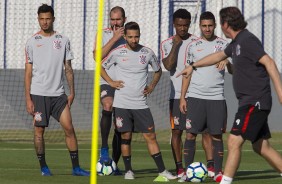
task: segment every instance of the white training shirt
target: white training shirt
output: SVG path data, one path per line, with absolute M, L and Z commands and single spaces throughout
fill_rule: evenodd
M 184 40 L 183 41 L 183 42 L 179 49 L 177 60 L 177 64 L 176 68 L 170 71 L 171 87 L 170 95 L 170 99 L 180 99 L 181 93 L 182 81 L 182 77 L 181 77 L 176 78 L 176 75 L 180 73 L 185 67 L 185 61 L 184 63 L 185 53 L 187 47 L 190 43 L 198 39 L 199 38 L 194 35 L 191 35 L 188 39 Z M 163 59 L 167 57 L 170 53 L 170 52 L 172 48 L 174 35 L 166 40 L 164 40 L 161 44 L 161 58 Z M 188 93 L 188 91 L 186 95 L 187 97 Z
M 192 97 L 196 98 L 212 100 L 225 100 L 224 93 L 224 78 L 225 70 L 218 70 L 215 65 L 211 65 L 213 66 L 203 67 L 198 68 L 193 73 L 188 90 L 188 97 Z M 207 41 L 201 38 L 191 43 L 187 49 L 186 54 L 187 58 L 185 60 L 188 66 L 192 62 L 196 62 L 206 56 L 221 50 L 224 50 L 228 44 L 228 41 L 218 37 L 212 41 Z
M 105 28 L 104 30 L 103 28 L 102 41 L 102 46 L 105 46 L 113 36 L 113 30 L 109 28 Z M 107 74 L 113 79 L 115 79 L 115 66 L 112 67 L 108 69 L 106 69 Z M 121 37 L 113 46 L 111 49 L 111 50 L 117 48 L 117 47 L 126 43 L 123 37 Z M 101 76 L 100 81 L 100 85 L 107 84 L 108 84 Z M 95 51 L 96 43 L 96 39 L 94 45 L 94 49 Z
M 61 34 L 56 33 L 49 37 L 45 37 L 38 33 L 34 35 L 27 41 L 25 49 L 26 57 L 26 63 L 33 64 L 31 87 L 30 94 L 44 96 L 59 96 L 65 93 L 63 83 L 64 65 L 64 61 L 68 60 L 72 60 L 74 58 L 73 53 L 71 49 L 69 39 Z
M 122 45 L 117 48 L 111 51 L 107 57 L 103 59 L 102 66 L 107 69 L 108 69 L 115 65 L 116 75 L 116 80 L 120 80 L 124 82 L 124 87 L 120 89 L 115 91 L 113 106 L 116 107 L 126 109 L 143 109 L 148 108 L 147 101 L 147 97 L 142 93 L 147 85 L 148 75 L 148 65 L 152 66 L 153 71 L 160 71 L 160 64 L 156 56 L 152 50 L 148 48 L 143 46 L 139 51 L 133 51 L 126 48 L 126 45 Z

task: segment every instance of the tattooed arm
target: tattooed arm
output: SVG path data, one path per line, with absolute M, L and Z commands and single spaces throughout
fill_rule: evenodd
M 73 70 L 71 65 L 71 61 L 69 60 L 67 61 L 65 61 L 65 73 L 67 81 L 69 87 L 70 95 L 68 97 L 68 102 L 69 108 L 72 104 L 75 96 L 74 83 L 74 77 Z

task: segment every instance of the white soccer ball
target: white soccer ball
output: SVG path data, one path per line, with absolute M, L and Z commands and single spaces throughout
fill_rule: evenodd
M 206 178 L 208 175 L 207 167 L 202 163 L 200 162 L 195 162 L 191 164 L 190 164 L 187 169 L 186 171 L 187 179 L 188 181 L 193 182 L 203 182 Z
M 97 174 L 101 176 L 109 175 L 113 174 L 113 173 L 116 169 L 116 164 L 113 160 L 109 160 L 111 161 L 107 163 L 102 163 L 99 159 L 98 162 L 96 166 Z

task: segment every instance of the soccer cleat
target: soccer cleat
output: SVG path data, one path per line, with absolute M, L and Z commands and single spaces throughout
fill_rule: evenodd
M 179 182 L 186 182 L 187 181 L 187 177 L 185 173 L 178 181 Z
M 90 172 L 84 170 L 79 167 L 75 167 L 77 168 L 73 168 L 72 173 L 73 176 L 90 176 Z
M 102 147 L 100 151 L 100 160 L 102 163 L 106 163 L 110 162 L 111 158 L 110 160 L 109 153 L 109 148 L 107 147 L 102 148 L 104 147 Z
M 185 176 L 185 170 L 182 168 L 181 168 L 177 170 L 177 178 L 181 178 L 184 174 Z
M 114 172 L 114 176 L 118 176 L 122 175 L 122 173 L 117 166 L 116 169 Z
M 173 180 L 177 178 L 177 176 L 172 175 L 169 171 L 165 170 L 163 172 L 159 173 L 159 176 L 162 176 L 168 179 L 169 180 Z
M 213 166 L 211 166 L 207 168 L 208 172 L 208 177 L 213 178 L 215 175 L 215 171 Z
M 222 171 L 221 173 L 220 171 L 218 174 L 214 176 L 214 181 L 217 181 L 215 182 L 220 183 L 222 179 L 223 175 Z
M 52 176 L 52 174 L 47 166 L 42 168 L 41 167 L 41 172 L 42 176 Z
M 131 170 L 130 170 L 126 172 L 124 176 L 124 179 L 132 180 L 135 179 L 134 174 Z

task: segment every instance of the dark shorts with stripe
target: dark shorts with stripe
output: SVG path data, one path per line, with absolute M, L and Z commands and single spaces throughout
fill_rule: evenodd
M 257 107 L 259 106 L 250 105 L 246 105 L 246 106 L 239 107 L 238 112 L 236 113 L 234 122 L 231 130 L 230 133 L 234 135 L 240 135 L 242 136 L 244 140 L 249 140 L 253 143 L 260 139 L 267 139 L 271 138 L 271 135 L 268 124 L 268 116 L 270 112 L 270 110 L 261 110 Z
M 151 133 L 155 132 L 155 127 L 153 118 L 149 108 L 145 109 L 124 109 L 115 107 L 116 129 L 120 132 L 136 132 L 147 133 Z
M 187 128 L 185 127 L 186 121 L 186 114 L 184 114 L 181 112 L 179 107 L 180 103 L 180 99 L 170 99 L 169 103 L 170 119 L 171 129 L 176 130 L 184 130 Z
M 187 111 L 186 128 L 186 132 L 189 133 L 199 134 L 205 131 L 212 135 L 220 135 L 224 133 L 226 128 L 227 114 L 227 110 L 226 101 L 224 100 L 211 100 L 188 97 L 187 102 Z
M 48 127 L 49 123 L 50 116 L 51 116 L 57 120 L 59 122 L 60 117 L 67 104 L 68 100 L 67 99 L 67 95 L 63 94 L 63 95 L 55 97 L 40 96 L 36 95 L 31 95 L 32 102 L 34 103 L 34 125 L 38 127 Z
M 116 89 L 107 84 L 104 84 L 100 86 L 100 98 L 101 100 L 106 97 L 110 97 L 114 98 L 115 90 Z

